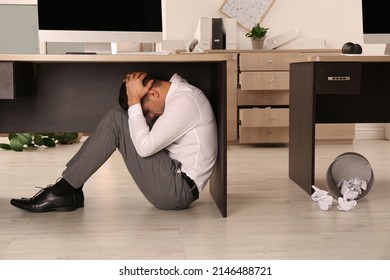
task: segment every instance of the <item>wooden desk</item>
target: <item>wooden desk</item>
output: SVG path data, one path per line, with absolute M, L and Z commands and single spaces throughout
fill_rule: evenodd
M 381 123 L 390 122 L 390 56 L 314 56 L 291 59 L 290 69 L 290 93 L 289 168 L 289 177 L 310 195 L 313 191 L 311 187 L 315 182 L 315 123 Z
M 167 80 L 176 72 L 194 85 L 202 89 L 211 102 L 217 119 L 219 140 L 219 151 L 216 168 L 210 181 L 210 191 L 223 217 L 227 216 L 226 132 L 227 128 L 226 118 L 227 114 L 227 71 L 236 68 L 235 54 L 178 54 L 169 56 L 117 55 L 0 55 L 0 132 L 91 132 L 106 112 L 118 103 L 118 94 L 121 83 L 126 73 L 134 71 L 146 71 L 157 77 Z

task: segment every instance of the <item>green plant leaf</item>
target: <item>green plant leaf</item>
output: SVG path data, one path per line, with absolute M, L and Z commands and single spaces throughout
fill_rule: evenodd
M 54 139 L 58 141 L 58 142 L 62 144 L 67 142 L 67 139 L 60 133 L 55 133 L 53 136 Z
M 269 29 L 270 28 L 267 28 L 263 27 L 258 24 L 252 27 L 252 28 L 249 32 L 245 34 L 245 36 L 254 39 L 261 38 L 265 37 Z
M 43 145 L 49 147 L 56 147 L 57 143 L 66 144 L 71 143 L 78 138 L 79 134 L 73 132 L 69 133 L 33 133 L 35 134 L 27 133 L 9 133 L 8 137 L 10 144 L 0 143 L 0 149 L 12 150 L 17 151 L 23 151 L 25 147 L 41 146 Z
M 47 134 L 42 134 L 42 136 L 46 136 L 50 138 L 55 138 L 55 135 L 57 134 L 53 133 L 45 133 Z
M 69 141 L 76 140 L 78 137 L 78 133 L 64 133 L 63 136 L 65 138 Z
M 10 140 L 15 137 L 17 137 L 16 133 L 9 133 L 8 138 L 8 140 Z
M 32 143 L 32 135 L 28 133 L 17 133 L 17 138 L 19 142 L 23 145 L 28 145 Z
M 23 151 L 24 144 L 20 143 L 18 137 L 15 137 L 10 140 L 10 146 L 12 150 L 17 151 Z
M 62 133 L 60 134 L 56 134 L 56 138 L 59 142 L 61 144 L 68 144 L 77 139 L 78 137 L 78 133 Z
M 1 143 L 0 144 L 0 148 L 6 150 L 11 150 L 11 148 L 9 144 Z
M 48 137 L 44 137 L 42 138 L 45 146 L 50 147 L 55 147 L 56 145 L 55 140 L 54 142 L 53 138 Z
M 34 137 L 34 141 L 35 145 L 40 146 L 44 145 L 44 142 L 41 135 L 39 134 L 35 134 Z

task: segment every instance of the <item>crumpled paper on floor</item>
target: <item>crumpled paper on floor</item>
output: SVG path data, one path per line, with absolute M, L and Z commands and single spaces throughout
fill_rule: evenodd
M 342 197 L 340 197 L 338 198 L 338 202 L 339 204 L 338 209 L 342 211 L 349 211 L 353 209 L 356 206 L 357 202 L 358 201 L 352 200 L 348 200 Z
M 311 196 L 312 200 L 318 203 L 320 209 L 326 211 L 330 209 L 335 201 L 332 196 L 328 195 L 328 192 L 320 189 L 316 186 L 312 185 L 314 192 Z M 353 200 L 350 200 L 344 197 L 339 197 L 337 201 L 339 205 L 338 206 L 337 208 L 341 211 L 349 211 L 353 209 L 357 205 L 357 201 L 352 199 Z
M 312 200 L 318 203 L 320 209 L 326 211 L 330 209 L 333 204 L 333 202 L 334 200 L 332 196 L 328 195 L 328 192 L 320 189 L 313 185 L 312 188 L 314 189 L 314 193 L 311 196 Z

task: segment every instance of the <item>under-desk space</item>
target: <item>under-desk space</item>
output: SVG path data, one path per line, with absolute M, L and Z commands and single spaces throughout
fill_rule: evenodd
M 219 153 L 216 167 L 210 185 L 210 190 L 223 216 L 227 216 L 226 195 L 226 118 L 227 66 L 230 62 L 234 63 L 234 55 L 224 54 L 180 54 L 167 56 L 95 55 L 0 55 L 0 71 L 5 72 L 0 81 L 0 133 L 19 132 L 92 132 L 94 128 L 107 111 L 118 104 L 119 88 L 126 74 L 135 71 L 144 71 L 163 80 L 169 80 L 174 73 L 178 73 L 190 83 L 200 88 L 209 99 L 213 108 L 217 119 L 219 139 Z

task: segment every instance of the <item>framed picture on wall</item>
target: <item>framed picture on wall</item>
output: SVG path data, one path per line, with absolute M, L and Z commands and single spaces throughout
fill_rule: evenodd
M 225 0 L 220 9 L 222 13 L 231 18 L 236 18 L 237 22 L 249 30 L 256 24 L 261 22 L 272 5 L 276 0 Z

